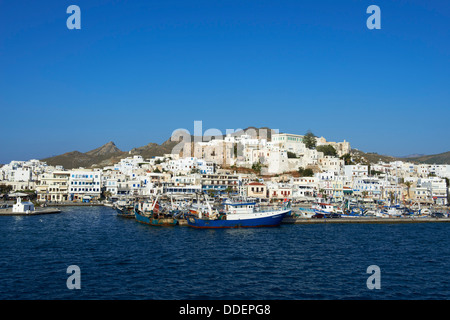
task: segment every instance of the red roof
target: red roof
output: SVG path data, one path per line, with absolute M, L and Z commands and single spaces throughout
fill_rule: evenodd
M 247 185 L 257 185 L 264 186 L 264 184 L 257 182 L 252 182 Z

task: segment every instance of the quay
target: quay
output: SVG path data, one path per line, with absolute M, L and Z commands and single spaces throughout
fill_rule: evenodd
M 61 213 L 62 211 L 57 208 L 38 208 L 33 211 L 28 212 L 13 212 L 12 208 L 9 208 L 5 209 L 0 209 L 0 216 L 31 216 L 35 215 L 54 214 Z
M 391 218 L 371 217 L 344 218 L 324 218 L 320 219 L 304 218 L 297 218 L 287 217 L 283 219 L 282 224 L 312 224 L 343 223 L 350 223 L 355 224 L 355 223 L 378 224 L 390 224 L 413 223 L 423 223 L 450 222 L 450 218 L 442 218 L 420 217 L 395 217 Z
M 83 206 L 87 207 L 98 206 L 104 206 L 104 203 L 98 202 L 58 202 L 54 203 L 49 203 L 45 205 L 48 207 L 59 207 L 78 206 Z

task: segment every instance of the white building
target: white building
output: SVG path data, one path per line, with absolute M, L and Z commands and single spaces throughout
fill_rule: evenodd
M 75 169 L 70 171 L 69 182 L 69 200 L 76 201 L 90 202 L 92 200 L 97 200 L 101 197 L 102 187 L 101 183 L 102 179 L 102 171 L 95 171 L 83 169 Z
M 272 145 L 277 147 L 281 150 L 283 150 L 291 152 L 297 154 L 301 154 L 305 153 L 306 149 L 305 145 L 303 142 L 303 137 L 305 136 L 300 135 L 284 133 L 279 133 L 281 134 L 273 134 L 272 137 L 272 142 L 271 140 Z
M 353 182 L 353 193 L 360 196 L 365 195 L 377 199 L 381 199 L 383 185 L 385 185 L 385 182 L 375 177 L 356 177 Z
M 31 202 L 25 201 L 27 202 L 22 202 L 20 197 L 18 197 L 17 200 L 16 204 L 13 205 L 12 213 L 29 213 L 35 210 L 34 207 L 33 203 Z
M 69 181 L 70 171 L 54 171 L 41 174 L 38 178 L 37 185 L 36 183 L 37 200 L 41 202 L 50 201 L 63 202 L 68 200 L 69 190 Z
M 344 160 L 342 160 L 336 157 L 328 156 L 324 156 L 324 157 L 319 159 L 319 168 L 324 171 L 327 171 L 332 172 L 336 175 L 339 175 L 343 173 L 344 165 Z
M 369 176 L 368 175 L 368 166 L 366 165 L 362 165 L 359 164 L 355 165 L 345 165 L 344 168 L 344 172 L 345 176 L 352 178 L 365 177 Z
M 431 177 L 429 178 L 423 178 L 418 180 L 418 186 L 426 188 L 431 196 L 434 203 L 440 205 L 446 205 L 447 203 L 447 188 L 445 180 L 437 177 Z

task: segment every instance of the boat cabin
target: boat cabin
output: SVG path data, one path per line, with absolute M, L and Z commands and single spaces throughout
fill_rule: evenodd
M 252 213 L 255 211 L 255 207 L 256 203 L 254 202 L 237 202 L 235 203 L 225 203 L 224 205 L 224 209 L 227 214 L 239 214 Z
M 334 212 L 334 206 L 332 204 L 326 203 L 315 203 L 312 207 L 312 209 L 318 210 L 322 212 L 330 212 L 328 213 Z

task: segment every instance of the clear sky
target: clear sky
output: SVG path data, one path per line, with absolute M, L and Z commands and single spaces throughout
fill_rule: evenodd
M 222 0 L 201 0 L 118 1 L 98 0 L 12 1 L 0 0 L 0 163 L 18 160 L 38 159 L 75 150 L 85 152 L 112 141 L 124 151 L 153 142 L 162 143 L 179 127 L 193 132 L 194 120 L 203 120 L 203 129 L 216 128 L 220 130 L 267 126 L 285 132 L 303 134 L 308 130 L 331 141 L 349 140 L 352 146 L 363 151 L 394 155 L 417 153 L 431 154 L 450 151 L 450 2 L 442 0 L 341 0 Z M 81 8 L 81 30 L 68 30 L 66 8 L 73 3 Z M 381 30 L 368 30 L 366 8 L 373 3 L 381 8 Z

